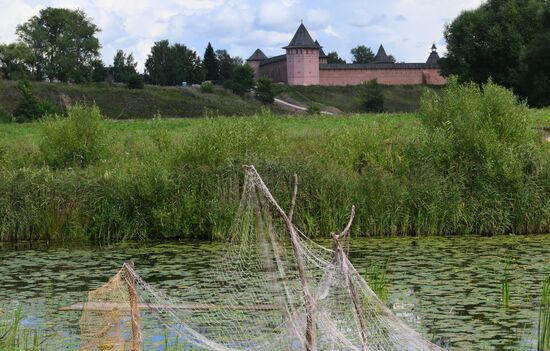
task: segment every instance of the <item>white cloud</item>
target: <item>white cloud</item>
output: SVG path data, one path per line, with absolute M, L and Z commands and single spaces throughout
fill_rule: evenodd
M 316 29 L 328 26 L 330 23 L 330 13 L 324 9 L 316 8 L 307 10 L 305 21 L 309 29 Z
M 268 0 L 270 1 L 265 1 L 260 4 L 257 11 L 257 16 L 256 20 L 259 27 L 266 30 L 287 30 L 294 26 L 296 16 L 294 11 L 296 8 L 294 2 L 286 1 Z
M 341 34 L 340 36 L 334 29 L 332 25 L 327 25 L 322 31 L 330 36 L 338 38 L 341 38 Z
M 16 38 L 16 26 L 24 22 L 37 13 L 42 6 L 39 5 L 33 6 L 21 1 L 1 1 L 0 4 L 1 11 L 0 20 L 0 42 L 13 42 Z

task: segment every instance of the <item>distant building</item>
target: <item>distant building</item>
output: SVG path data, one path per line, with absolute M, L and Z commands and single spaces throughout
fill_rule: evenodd
M 368 64 L 328 64 L 327 57 L 318 41 L 314 41 L 302 22 L 290 43 L 285 48 L 286 54 L 269 58 L 258 48 L 246 62 L 254 69 L 256 77 L 265 76 L 270 78 L 275 82 L 280 82 L 292 85 L 356 85 L 376 78 L 380 84 L 393 85 L 442 85 L 446 83 L 446 79 L 440 75 L 438 63 L 439 57 L 434 43 L 430 55 L 425 63 L 392 63 L 381 44 L 373 62 Z

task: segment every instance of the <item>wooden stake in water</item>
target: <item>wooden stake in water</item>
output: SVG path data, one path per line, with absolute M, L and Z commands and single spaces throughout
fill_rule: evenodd
M 132 272 L 134 268 L 134 263 L 131 261 L 127 261 L 124 266 L 126 275 L 126 280 L 128 284 L 128 289 L 130 304 L 130 308 L 132 331 L 132 351 L 141 351 L 141 341 L 140 322 L 140 315 L 138 301 L 138 296 Z
M 317 351 L 317 344 L 314 319 L 314 298 L 310 291 L 303 260 L 300 253 L 298 233 L 297 233 L 289 216 L 292 217 L 296 200 L 297 186 L 297 175 L 294 176 L 294 189 L 291 203 L 291 208 L 288 215 L 279 205 L 257 172 L 254 166 L 245 166 L 250 175 L 256 180 L 259 186 L 259 190 L 263 193 L 269 203 L 276 211 L 284 221 L 289 232 L 290 237 L 295 260 L 302 286 L 306 313 L 306 346 L 305 344 L 306 351 Z
M 355 206 L 353 206 L 351 212 L 349 222 L 343 231 L 338 235 L 332 234 L 334 246 L 335 264 L 340 264 L 346 277 L 346 282 L 353 305 L 356 316 L 359 323 L 359 327 L 362 343 L 362 351 L 368 351 L 368 337 L 365 317 L 362 305 L 353 281 L 348 264 L 347 256 L 341 243 L 340 239 L 350 235 L 351 226 L 355 215 Z

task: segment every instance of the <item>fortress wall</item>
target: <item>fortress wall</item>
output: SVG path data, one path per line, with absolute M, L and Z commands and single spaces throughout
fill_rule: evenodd
M 378 83 L 388 85 L 418 85 L 422 84 L 437 85 L 442 85 L 446 83 L 445 78 L 441 77 L 437 69 L 323 69 L 320 70 L 320 85 L 335 85 L 339 86 L 350 85 L 357 85 L 377 78 Z
M 432 85 L 444 85 L 447 83 L 447 79 L 441 75 L 438 69 L 426 69 L 428 70 L 423 70 L 425 77 L 425 84 Z
M 263 65 L 259 67 L 259 76 L 263 76 L 268 77 L 275 83 L 287 83 L 287 60 L 281 60 L 279 61 Z

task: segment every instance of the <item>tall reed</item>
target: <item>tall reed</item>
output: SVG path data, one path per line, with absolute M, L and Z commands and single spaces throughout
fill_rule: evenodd
M 510 260 L 506 260 L 502 277 L 501 282 L 501 287 L 502 303 L 505 308 L 509 307 L 510 303 L 510 277 L 509 272 L 511 264 Z
M 1 321 L 0 322 L 0 349 L 4 351 L 39 351 L 39 336 L 37 330 L 27 330 L 21 328 L 22 314 L 22 307 L 18 306 L 11 316 Z
M 550 347 L 550 273 L 543 283 L 541 302 L 539 312 L 538 330 L 537 345 L 537 350 L 540 351 L 548 350 Z
M 366 270 L 366 279 L 369 284 L 369 286 L 378 297 L 382 301 L 386 302 L 387 300 L 389 289 L 389 282 L 387 276 L 389 259 L 385 259 L 383 263 L 379 264 L 375 263 L 369 264 Z

